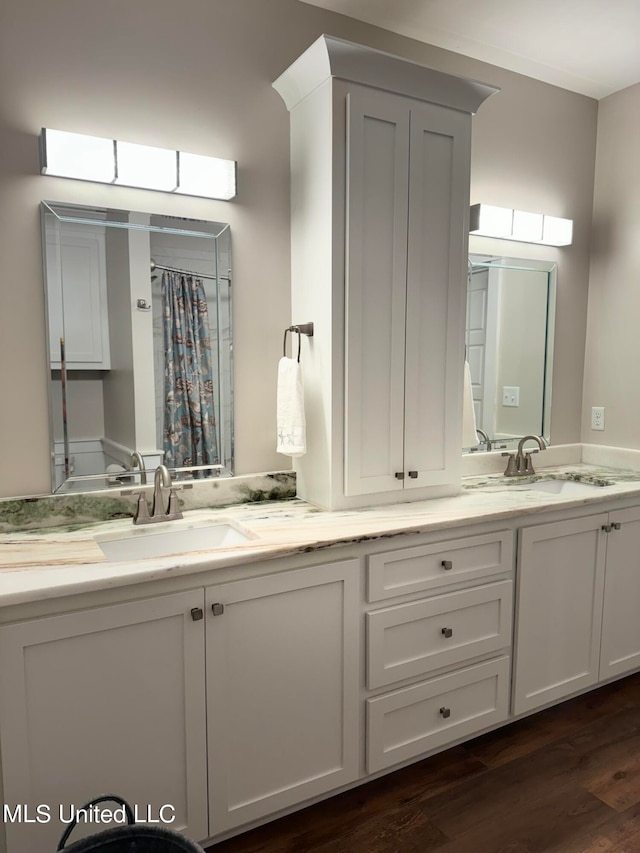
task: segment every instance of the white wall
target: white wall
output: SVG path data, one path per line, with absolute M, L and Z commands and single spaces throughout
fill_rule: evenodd
M 22 0 L 1 5 L 0 16 L 0 253 L 2 259 L 0 291 L 0 446 L 2 450 L 0 496 L 41 493 L 49 490 L 49 450 L 44 323 L 38 204 L 44 198 L 230 222 L 233 234 L 234 258 L 236 405 L 236 457 L 238 473 L 287 468 L 290 460 L 274 453 L 275 377 L 284 326 L 289 323 L 289 170 L 288 113 L 270 83 L 323 31 L 395 53 L 447 72 L 478 78 L 503 88 L 483 106 L 475 120 L 472 171 L 472 200 L 575 218 L 575 245 L 558 251 L 522 246 L 522 256 L 559 260 L 556 368 L 551 434 L 554 442 L 577 441 L 580 433 L 582 375 L 597 104 L 593 100 L 417 42 L 293 0 L 109 0 L 108 4 L 74 0 Z M 55 179 L 38 175 L 37 136 L 42 125 L 238 160 L 238 197 L 227 203 Z M 475 241 L 471 251 L 494 251 L 491 241 Z
M 599 101 L 594 210 L 593 248 L 591 265 L 582 429 L 582 441 L 589 443 L 640 449 L 640 381 L 637 374 L 640 360 L 640 180 L 640 83 Z M 591 431 L 591 406 L 605 406 L 605 432 Z

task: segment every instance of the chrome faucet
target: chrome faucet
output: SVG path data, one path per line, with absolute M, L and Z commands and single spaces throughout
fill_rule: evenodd
M 507 467 L 504 473 L 507 476 L 527 476 L 535 474 L 531 457 L 533 454 L 545 449 L 548 445 L 544 438 L 540 436 L 530 435 L 526 435 L 519 441 L 516 454 L 503 453 L 502 455 L 508 457 Z M 524 451 L 524 446 L 526 442 L 532 440 L 538 442 L 538 449 L 527 452 Z
M 144 459 L 140 451 L 134 450 L 131 455 L 130 462 L 130 467 L 140 469 L 140 482 L 142 485 L 146 485 L 147 481 L 146 471 Z
M 133 519 L 133 523 L 138 525 L 179 519 L 183 517 L 179 507 L 176 492 L 173 486 L 169 472 L 165 465 L 161 464 L 155 469 L 152 508 L 150 514 L 145 492 L 138 493 L 138 503 Z M 169 489 L 168 503 L 165 510 L 163 489 Z

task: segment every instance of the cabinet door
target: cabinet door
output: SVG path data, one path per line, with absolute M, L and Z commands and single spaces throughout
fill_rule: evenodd
M 519 714 L 560 699 L 598 682 L 605 562 L 606 535 L 601 528 L 607 521 L 607 514 L 601 514 L 579 519 L 524 528 L 519 536 L 518 595 L 514 684 L 514 713 Z
M 351 91 L 348 104 L 345 383 L 345 495 L 354 495 L 401 490 L 404 482 L 395 476 L 403 472 L 405 312 L 409 144 L 409 109 L 405 102 L 384 93 Z
M 207 590 L 207 673 L 210 822 L 210 836 L 338 787 L 357 778 L 359 749 L 358 689 L 359 685 L 358 561 L 349 561 L 216 586 Z
M 621 525 L 617 530 L 615 526 L 607 536 L 607 554 L 604 599 L 600 669 L 601 681 L 640 668 L 640 620 L 638 616 L 638 603 L 640 599 L 640 507 L 630 509 L 611 513 L 609 517 L 609 524 Z
M 467 263 L 469 184 L 470 116 L 426 103 L 411 109 L 411 120 L 406 330 L 405 429 L 404 465 L 407 472 L 406 488 L 444 485 L 454 482 L 459 476 L 461 460 L 461 413 Z
M 170 805 L 176 810 L 172 827 L 198 840 L 207 838 L 205 697 L 204 692 L 204 621 L 193 621 L 191 608 L 203 608 L 203 592 L 199 590 L 16 624 L 0 629 L 0 724 L 4 801 L 12 807 L 22 803 L 32 819 L 37 805 L 50 808 L 50 823 L 5 822 L 8 853 L 54 850 L 64 828 L 59 816 L 68 821 L 71 803 L 77 807 L 103 793 L 117 793 L 138 808 L 141 821 L 147 816 L 147 805 L 155 818 L 161 805 Z M 96 824 L 80 828 L 87 834 L 106 828 Z

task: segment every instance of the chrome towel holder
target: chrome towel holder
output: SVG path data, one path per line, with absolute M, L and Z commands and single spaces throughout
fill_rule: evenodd
M 300 362 L 301 346 L 301 342 L 302 334 L 312 338 L 314 331 L 314 324 L 312 322 L 303 324 L 291 325 L 284 330 L 283 347 L 283 357 L 286 357 L 286 353 L 287 335 L 289 332 L 298 334 L 298 346 L 297 361 Z

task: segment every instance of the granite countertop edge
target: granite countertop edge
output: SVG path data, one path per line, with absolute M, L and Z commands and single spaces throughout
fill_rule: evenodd
M 190 510 L 184 518 L 199 523 L 229 521 L 247 529 L 256 538 L 229 548 L 120 562 L 98 561 L 48 562 L 46 556 L 47 544 L 62 543 L 70 549 L 93 543 L 95 535 L 126 533 L 131 530 L 131 519 L 123 519 L 93 524 L 72 531 L 53 528 L 0 534 L 0 607 L 154 581 L 169 577 L 194 575 L 218 569 L 329 549 L 338 546 L 408 535 L 427 533 L 545 513 L 640 497 L 640 472 L 578 464 L 548 469 L 533 478 L 520 478 L 507 481 L 502 475 L 487 475 L 465 478 L 461 493 L 452 497 L 355 509 L 325 511 L 298 499 L 252 504 L 205 510 Z M 532 480 L 559 478 L 607 485 L 586 495 L 557 495 L 520 489 Z M 173 523 L 158 525 L 165 531 Z

